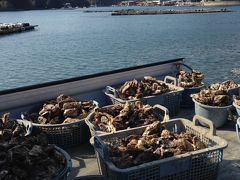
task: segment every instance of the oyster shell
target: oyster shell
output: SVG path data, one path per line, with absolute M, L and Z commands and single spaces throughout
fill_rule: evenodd
M 78 102 L 74 99 L 69 96 L 64 95 L 60 95 L 54 100 L 49 101 L 44 104 L 38 113 L 35 112 L 30 114 L 25 112 L 24 117 L 25 119 L 35 123 L 42 124 L 57 124 L 74 122 L 79 121 L 87 116 L 95 107 L 93 103 L 93 101 L 82 101 Z
M 204 89 L 199 92 L 200 93 L 192 94 L 191 97 L 192 97 L 198 102 L 202 104 L 208 105 L 211 106 L 227 106 L 232 104 L 232 97 L 225 92 L 226 91 L 220 90 L 216 90 Z
M 117 167 L 122 168 L 127 168 L 148 162 L 165 158 L 197 150 L 203 149 L 207 147 L 203 142 L 201 142 L 199 138 L 193 134 L 187 132 L 183 132 L 179 134 L 171 132 L 163 127 L 157 122 L 155 122 L 147 127 L 143 133 L 138 135 L 134 134 L 127 137 L 123 139 L 109 142 L 106 140 L 104 143 L 107 145 L 110 157 L 110 158 Z
M 234 88 L 237 88 L 238 86 L 238 84 L 232 80 L 228 80 L 226 81 L 225 81 L 221 83 L 216 83 L 210 84 L 208 88 L 211 90 L 226 90 Z
M 202 85 L 202 81 L 204 78 L 204 76 L 202 72 L 195 70 L 192 71 L 192 73 L 189 73 L 183 70 L 181 70 L 177 76 L 179 84 L 179 86 L 186 88 L 197 87 L 201 86 Z
M 240 96 L 233 95 L 233 99 L 234 103 L 238 105 L 239 107 L 240 105 Z
M 38 134 L 37 136 L 23 136 L 26 130 L 25 127 L 16 124 L 16 121 L 9 121 L 9 114 L 4 114 L 0 120 L 1 125 L 0 132 L 5 132 L 0 134 L 0 179 L 6 180 L 11 179 L 52 179 L 56 177 L 63 169 L 66 165 L 66 161 L 64 156 L 56 150 L 54 146 L 48 145 L 46 135 L 42 134 Z M 6 131 L 7 133 L 7 139 L 6 136 Z
M 129 100 L 130 99 L 138 99 L 147 96 L 158 95 L 168 92 L 174 89 L 170 89 L 168 85 L 161 81 L 160 81 L 153 77 L 149 76 L 145 76 L 141 81 L 134 80 L 130 81 L 126 81 L 122 86 L 117 89 L 118 94 L 121 99 Z
M 116 131 L 140 126 L 150 124 L 156 121 L 162 121 L 162 119 L 159 115 L 154 112 L 153 107 L 149 105 L 144 105 L 142 102 L 138 101 L 134 103 L 127 103 L 123 105 L 117 104 L 111 107 L 105 108 L 100 108 L 96 109 L 94 115 L 89 119 L 91 123 L 95 125 L 95 127 L 101 130 L 101 131 L 110 132 L 114 132 Z

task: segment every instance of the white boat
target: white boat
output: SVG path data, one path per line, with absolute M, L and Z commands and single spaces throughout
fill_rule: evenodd
M 116 70 L 85 76 L 51 82 L 12 89 L 0 91 L 0 114 L 7 112 L 11 112 L 11 118 L 20 118 L 21 112 L 25 112 L 30 108 L 40 104 L 50 99 L 54 99 L 60 94 L 64 94 L 69 95 L 77 99 L 94 99 L 102 106 L 110 104 L 110 100 L 105 95 L 103 90 L 109 85 L 114 86 L 122 83 L 128 80 L 134 79 L 139 79 L 146 75 L 150 75 L 162 79 L 167 75 L 174 76 L 179 70 L 179 64 L 183 63 L 183 58 L 176 59 L 149 64 Z M 90 145 L 88 144 L 67 150 L 72 158 L 74 169 L 70 175 L 70 179 L 77 177 L 84 179 L 90 179 L 99 178 L 99 171 L 94 151 Z M 239 152 L 237 146 L 239 146 L 237 136 L 234 140 L 235 135 L 234 126 L 232 127 L 226 127 L 224 130 L 218 130 L 217 132 L 219 136 L 224 136 L 225 139 L 229 141 L 229 146 L 225 152 L 219 171 L 219 178 L 222 179 L 226 178 L 227 179 L 237 178 L 238 171 L 237 164 L 235 169 L 231 164 L 230 160 L 234 163 L 239 162 Z M 182 110 L 179 116 L 184 117 L 189 119 L 193 114 L 193 109 L 188 110 Z M 231 131 L 225 131 L 227 128 Z

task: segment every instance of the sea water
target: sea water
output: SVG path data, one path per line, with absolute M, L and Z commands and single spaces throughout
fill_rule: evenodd
M 114 9 L 114 7 L 108 8 L 81 9 L 69 10 L 44 10 L 9 12 L 0 12 L 0 22 L 28 22 L 34 25 L 39 25 L 38 30 L 4 36 L 0 36 L 0 90 L 13 88 L 90 74 L 144 64 L 183 57 L 185 59 L 185 63 L 196 69 L 203 71 L 205 75 L 205 82 L 208 83 L 226 80 L 230 78 L 240 82 L 239 72 L 240 70 L 240 6 L 227 7 L 235 12 L 225 13 L 195 14 L 144 15 L 134 16 L 111 16 L 111 12 L 105 12 Z M 104 12 L 98 12 L 86 13 L 85 10 L 101 10 Z M 173 7 L 154 7 L 155 9 L 162 8 L 170 9 Z M 217 8 L 225 8 L 225 7 L 214 7 Z

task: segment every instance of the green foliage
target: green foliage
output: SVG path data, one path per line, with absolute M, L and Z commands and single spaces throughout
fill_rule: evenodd
M 10 4 L 12 8 L 17 9 L 38 9 L 55 8 L 60 8 L 62 7 L 64 3 L 71 3 L 74 8 L 75 6 L 82 7 L 89 7 L 90 5 L 89 1 L 87 0 L 0 0 L 1 1 L 6 1 Z
M 46 8 L 46 6 L 47 0 L 35 0 L 35 8 L 42 9 Z
M 19 9 L 30 9 L 31 8 L 31 4 L 29 0 L 7 0 L 10 1 L 8 2 L 12 4 L 14 8 Z
M 46 7 L 49 8 L 61 8 L 63 4 L 63 1 L 61 0 L 47 0 Z

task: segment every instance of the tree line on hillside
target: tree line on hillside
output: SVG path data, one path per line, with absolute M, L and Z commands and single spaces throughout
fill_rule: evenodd
M 46 9 L 55 8 L 59 8 L 63 7 L 63 4 L 68 3 L 72 3 L 70 4 L 74 7 L 78 6 L 79 7 L 89 7 L 90 5 L 89 1 L 87 0 L 5 0 L 9 5 L 11 8 L 16 9 Z

